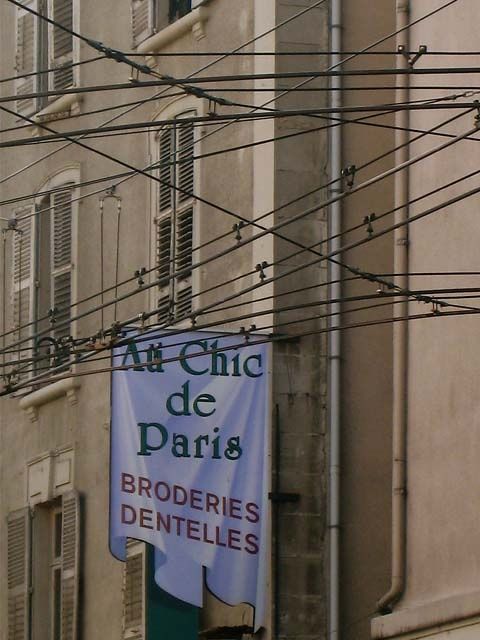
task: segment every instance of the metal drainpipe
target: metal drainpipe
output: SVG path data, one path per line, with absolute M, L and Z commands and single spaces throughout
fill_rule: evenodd
M 340 595 L 339 576 L 340 516 L 340 397 L 341 335 L 339 330 L 329 332 L 329 481 L 329 603 L 328 636 L 329 640 L 336 640 L 340 637 L 339 602 Z M 335 66 L 340 62 L 341 57 L 337 52 L 341 51 L 342 41 L 342 5 L 341 0 L 331 0 L 331 48 L 333 52 L 330 65 Z M 330 129 L 330 162 L 332 179 L 340 178 L 342 167 L 342 137 L 341 126 Z M 341 201 L 331 204 L 329 215 L 329 251 L 337 251 L 340 247 L 340 237 L 334 238 L 341 232 Z M 339 300 L 341 295 L 341 267 L 336 263 L 331 263 L 329 269 L 330 289 L 329 293 L 330 299 Z M 334 115 L 342 100 L 341 91 L 341 76 L 334 76 L 331 80 L 330 105 Z M 329 326 L 333 329 L 340 326 L 341 303 L 333 303 L 330 308 L 332 315 Z M 341 191 L 341 182 L 336 182 L 332 193 Z
M 389 613 L 401 597 L 405 587 L 406 559 L 406 472 L 407 398 L 408 373 L 407 369 L 408 345 L 408 322 L 394 322 L 393 331 L 393 396 L 392 489 L 392 574 L 390 590 L 378 601 L 378 610 L 382 613 Z M 394 240 L 394 270 L 396 274 L 408 274 L 408 226 L 405 225 L 395 231 Z M 408 169 L 397 173 L 395 179 L 395 207 L 408 202 Z M 396 129 L 395 146 L 403 145 L 408 142 L 409 113 L 405 111 L 396 113 L 395 124 L 404 130 Z M 396 0 L 396 29 L 404 28 L 409 22 L 410 0 Z M 396 92 L 396 102 L 405 102 L 409 100 L 409 76 L 405 74 L 397 78 L 399 87 Z M 409 152 L 405 145 L 395 153 L 395 163 L 399 164 L 408 160 Z M 404 223 L 409 217 L 408 205 L 398 210 L 395 216 L 395 223 Z M 394 307 L 394 316 L 406 316 L 408 312 L 408 303 L 406 299 Z M 404 45 L 407 52 L 409 49 L 408 29 L 397 35 L 397 46 Z M 395 284 L 404 289 L 408 289 L 408 275 L 396 275 Z M 403 68 L 409 68 L 408 62 L 402 55 L 401 59 Z

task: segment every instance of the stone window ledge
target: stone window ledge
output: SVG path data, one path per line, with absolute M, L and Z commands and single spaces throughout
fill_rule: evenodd
M 150 37 L 140 44 L 137 48 L 137 52 L 143 54 L 148 58 L 148 54 L 157 52 L 175 40 L 191 31 L 194 37 L 198 40 L 202 39 L 205 35 L 204 27 L 209 15 L 208 7 L 200 6 Z M 156 60 L 149 60 L 148 63 L 152 65 L 156 64 Z
M 22 398 L 19 403 L 20 408 L 29 415 L 31 422 L 36 422 L 38 419 L 38 408 L 43 405 L 60 397 L 65 396 L 69 403 L 74 406 L 77 402 L 77 391 L 81 385 L 80 381 L 75 378 L 67 378 L 55 382 L 33 392 Z
M 39 124 L 65 118 L 79 113 L 80 109 L 80 103 L 82 98 L 81 94 L 65 94 L 60 96 L 37 113 L 32 119 Z M 36 128 L 41 132 L 41 127 Z

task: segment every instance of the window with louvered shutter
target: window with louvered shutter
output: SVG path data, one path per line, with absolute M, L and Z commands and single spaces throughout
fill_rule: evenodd
M 160 182 L 158 189 L 158 215 L 156 219 L 156 253 L 159 282 L 158 317 L 160 323 L 184 318 L 190 314 L 192 307 L 191 299 L 192 295 L 191 278 L 192 266 L 194 212 L 194 128 L 191 122 L 182 123 L 180 119 L 190 117 L 196 112 L 187 112 L 178 117 L 174 128 L 162 131 L 158 136 L 159 152 L 159 162 L 158 175 Z
M 52 297 L 51 306 L 56 310 L 53 328 L 53 337 L 58 338 L 70 335 L 71 299 L 71 262 L 72 240 L 72 195 L 70 191 L 56 193 L 52 195 L 51 230 L 51 293 Z
M 178 192 L 178 198 L 179 202 L 183 202 L 191 198 L 194 185 L 194 163 L 193 156 L 194 134 L 194 128 L 192 122 L 184 125 L 180 125 L 177 130 L 178 144 L 178 158 L 179 162 L 178 169 L 178 187 L 187 193 Z
M 127 539 L 127 557 L 124 569 L 124 613 L 123 636 L 124 640 L 145 640 L 145 601 L 146 579 L 145 563 L 146 563 L 145 545 L 135 540 Z
M 15 81 L 15 93 L 18 97 L 16 104 L 16 109 L 19 114 L 27 116 L 33 114 L 37 109 L 37 98 L 21 98 L 22 95 L 34 93 L 38 91 L 38 75 L 26 75 L 34 73 L 37 69 L 38 33 L 38 27 L 37 18 L 32 14 L 21 8 L 17 7 L 16 20 L 16 39 L 15 68 L 17 76 L 28 76 L 26 77 L 18 77 Z M 36 11 L 38 10 L 38 0 L 31 0 L 28 2 L 23 2 L 24 5 Z
M 59 68 L 49 75 L 49 88 L 52 90 L 60 90 L 68 88 L 74 84 L 74 73 L 72 67 L 74 46 L 73 37 L 58 26 L 49 24 L 49 66 Z M 73 29 L 73 0 L 49 0 L 49 17 L 57 23 L 71 30 Z
M 30 548 L 31 522 L 28 508 L 10 513 L 7 519 L 7 572 L 8 594 L 8 609 L 7 640 L 29 640 L 29 627 L 30 557 Z
M 172 154 L 174 147 L 174 143 L 173 130 L 167 129 L 166 131 L 162 131 L 159 138 L 160 150 L 159 159 L 160 163 L 159 172 L 159 178 L 162 181 L 159 186 L 159 199 L 158 197 L 159 211 L 161 212 L 172 207 L 174 194 L 171 185 L 174 179 L 174 175 L 172 161 Z
M 26 376 L 29 369 L 28 365 L 21 362 L 30 359 L 32 352 L 32 344 L 34 309 L 34 231 L 35 227 L 33 214 L 35 210 L 34 206 L 20 208 L 14 212 L 16 223 L 16 229 L 13 233 L 13 243 L 12 252 L 13 256 L 12 309 L 12 325 L 15 330 L 13 336 L 14 342 L 21 341 L 21 344 L 14 348 L 15 353 L 11 355 L 13 360 L 19 361 L 19 375 L 22 379 Z
M 152 35 L 154 31 L 154 0 L 132 0 L 131 6 L 132 26 L 133 46 L 136 47 L 144 40 Z
M 79 572 L 80 526 L 80 500 L 77 492 L 73 491 L 64 494 L 62 498 L 62 558 L 61 581 L 61 640 L 76 640 L 78 635 L 78 606 Z

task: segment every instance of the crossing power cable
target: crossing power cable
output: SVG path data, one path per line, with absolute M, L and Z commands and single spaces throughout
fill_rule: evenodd
M 400 33 L 440 12 L 455 3 L 459 0 L 449 0 L 449 1 L 402 27 L 382 37 L 371 43 L 359 51 L 348 56 L 334 65 L 327 68 L 331 70 L 371 50 Z M 324 0 L 318 0 L 317 2 L 303 9 L 271 28 L 258 35 L 251 38 L 239 46 L 235 48 L 227 55 L 223 55 L 216 59 L 204 65 L 199 69 L 188 76 L 190 78 L 222 61 L 230 55 L 240 51 L 252 43 L 277 30 L 322 4 Z M 68 143 L 59 149 L 56 149 L 33 161 L 0 180 L 0 184 L 5 182 L 52 156 L 56 153 L 68 147 L 72 143 Z M 136 109 L 139 105 L 135 105 L 125 112 L 108 120 L 103 124 L 108 124 Z M 280 94 L 276 99 L 282 97 L 288 93 L 288 90 Z M 308 82 L 308 79 L 299 84 L 296 88 L 302 86 Z M 268 104 L 272 101 L 268 100 L 263 106 Z M 162 95 L 161 91 L 157 96 Z M 219 127 L 220 130 L 225 127 Z
M 396 167 L 377 177 L 371 179 L 365 183 L 363 183 L 352 189 L 335 197 L 340 198 L 346 197 L 349 195 L 375 182 L 379 179 L 382 179 L 392 174 L 401 169 L 429 156 L 430 155 L 449 146 L 460 139 L 462 139 L 465 135 L 469 135 L 470 131 L 468 134 L 463 134 L 452 141 L 449 141 L 438 147 L 412 159 L 403 165 Z M 264 230 L 255 236 L 253 236 L 246 241 L 242 241 L 238 243 L 235 248 L 239 248 L 240 245 L 246 244 L 246 242 L 250 242 L 259 237 L 271 232 L 271 229 L 266 229 L 262 227 L 256 222 L 252 223 L 246 219 L 246 222 L 249 222 L 255 226 L 258 226 Z M 314 207 L 312 210 L 308 210 L 302 214 L 299 214 L 295 217 L 290 219 L 280 226 L 285 226 L 285 224 L 289 224 L 299 217 L 297 216 L 303 217 L 311 213 L 316 210 L 328 205 L 328 201 L 325 203 L 321 203 L 318 207 Z M 299 243 L 293 240 L 287 238 L 283 236 L 279 236 L 283 239 L 285 239 L 294 244 L 298 246 L 302 249 L 306 248 Z M 218 254 L 213 258 L 216 259 L 225 255 L 225 251 Z M 314 254 L 322 256 L 317 250 L 310 249 Z M 168 277 L 173 278 L 178 276 L 178 273 L 175 273 Z M 203 262 L 198 262 L 196 267 L 203 265 Z M 236 215 L 226 210 L 222 212 L 229 213 L 232 215 Z M 227 253 L 232 250 L 231 248 L 227 250 Z M 209 262 L 213 259 L 211 257 L 208 261 Z M 135 295 L 135 291 L 133 293 L 129 295 Z M 208 203 L 212 206 L 217 206 L 215 205 Z M 345 267 L 347 265 L 340 265 Z M 341 264 L 338 260 L 337 262 Z
M 295 200 L 280 206 L 277 210 L 279 210 L 284 207 L 293 202 L 301 200 L 304 196 L 302 195 L 295 199 Z M 459 116 L 454 116 L 453 118 L 447 119 L 448 120 L 436 126 L 442 126 L 447 123 L 458 117 Z M 344 192 L 343 196 L 340 194 L 343 197 L 345 197 L 352 193 L 352 190 L 347 190 L 349 191 Z M 192 268 L 198 268 L 199 266 L 203 266 L 203 262 L 195 264 Z M 256 272 L 254 270 L 248 274 L 242 274 L 239 278 L 243 277 L 246 275 L 251 275 Z M 414 161 L 418 161 L 419 158 L 415 159 L 412 159 L 410 162 L 411 165 Z M 207 261 L 208 262 L 215 259 L 216 259 L 217 256 L 214 256 Z M 130 295 L 134 295 L 139 292 L 137 291 L 133 291 Z M 226 252 L 222 252 L 219 257 L 221 257 L 226 254 L 224 253 Z M 301 251 L 291 255 L 297 255 L 303 251 Z M 175 277 L 179 274 L 174 274 L 170 277 Z M 317 252 L 312 251 L 318 255 L 322 255 Z M 305 249 L 306 248 L 301 245 L 301 249 Z M 395 172 L 396 168 L 392 169 L 394 170 L 389 170 Z M 409 142 L 411 142 L 415 141 L 415 139 L 413 139 Z M 321 209 L 322 205 L 322 204 L 318 205 Z M 151 271 L 155 270 L 157 268 L 153 268 Z M 444 148 L 443 144 L 440 148 Z M 381 177 L 385 177 L 383 173 Z M 374 178 L 370 180 L 376 180 L 376 178 Z M 93 297 L 97 297 L 96 294 L 95 296 L 91 296 Z M 336 183 L 336 180 L 332 181 Z M 392 153 L 395 149 L 391 151 Z M 388 155 L 388 151 L 386 155 Z M 274 266 L 273 264 L 270 266 Z M 313 190 L 316 191 L 317 189 Z M 134 278 L 130 279 L 133 280 Z M 468 174 L 467 177 L 469 177 Z M 421 137 L 420 135 L 419 138 Z M 367 165 L 369 164 L 368 162 Z M 359 187 L 361 186 L 360 184 Z M 264 214 L 267 215 L 269 214 Z M 235 280 L 237 279 L 236 277 Z
M 233 49 L 230 53 L 234 53 L 240 51 L 247 46 L 277 30 L 297 19 L 325 2 L 325 0 L 318 0 L 309 6 L 300 10 L 273 27 L 268 29 L 260 34 L 249 39 Z M 60 148 L 49 152 L 18 169 L 12 173 L 0 179 L 0 185 L 12 179 L 63 150 L 69 147 L 71 143 L 68 142 Z M 227 58 L 231 54 L 227 54 L 205 64 L 195 71 L 191 73 L 188 77 L 193 77 L 197 74 L 211 67 Z M 112 117 L 102 124 L 106 125 L 130 113 L 143 104 L 141 100 L 139 103 L 132 106 L 122 113 Z M 163 90 L 153 97 L 160 97 L 167 90 Z M 453 2 L 457 0 L 450 0 Z
M 452 1 L 445 4 L 433 11 L 418 19 L 418 20 L 414 22 L 417 23 L 433 14 L 454 3 L 457 0 L 452 0 Z M 394 35 L 398 32 L 404 30 L 402 29 L 389 35 L 374 43 L 365 49 L 364 51 L 376 45 Z M 413 24 L 415 24 L 411 22 L 411 24 L 407 26 L 403 28 L 407 28 Z M 33 165 L 32 164 L 27 167 L 28 168 Z M 9 178 L 13 176 L 10 176 L 6 178 Z M 52 155 L 54 154 L 49 154 Z

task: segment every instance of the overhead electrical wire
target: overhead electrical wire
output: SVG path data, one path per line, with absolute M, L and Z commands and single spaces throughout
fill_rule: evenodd
M 280 207 L 276 209 L 279 210 L 292 203 L 300 200 L 305 196 L 303 195 L 299 197 L 290 202 L 280 206 Z M 450 122 L 459 117 L 460 116 L 455 116 L 452 118 L 450 118 L 446 121 L 435 126 L 439 127 L 444 125 L 449 122 Z M 352 193 L 352 189 L 345 191 L 343 196 L 341 197 L 346 197 L 350 194 Z M 203 262 L 195 265 L 194 264 L 192 268 L 198 268 L 198 266 L 202 266 L 204 264 Z M 136 289 L 135 291 L 130 294 L 134 295 L 139 292 Z M 254 269 L 253 271 L 246 275 L 252 275 L 252 273 L 256 273 Z M 382 155 L 387 155 L 395 150 L 395 149 L 391 151 Z M 216 255 L 209 259 L 212 260 L 216 259 Z M 220 257 L 224 255 L 225 252 L 220 253 Z M 441 145 L 440 149 L 444 149 L 444 145 Z M 301 251 L 291 255 L 298 255 L 296 254 L 303 252 Z M 300 245 L 302 250 L 306 248 L 301 245 Z M 174 274 L 170 277 L 176 277 L 177 274 Z M 318 255 L 322 255 L 317 252 L 312 251 Z M 413 139 L 409 142 L 413 142 L 416 140 L 414 139 Z M 395 172 L 396 168 L 392 169 L 394 170 L 389 170 Z M 244 277 L 245 274 L 241 274 L 243 275 L 239 278 Z M 320 203 L 319 208 L 323 207 Z M 153 268 L 151 271 L 155 270 L 157 268 Z M 409 162 L 413 164 L 413 160 Z M 313 190 L 317 192 L 318 189 Z M 372 162 L 371 160 L 367 165 Z M 375 181 L 375 178 L 371 179 Z M 336 180 L 335 180 L 331 182 L 336 182 Z M 419 136 L 418 138 L 422 137 L 423 136 Z M 383 173 L 382 175 L 384 177 L 385 177 Z M 269 214 L 265 214 L 263 215 L 267 215 Z M 134 278 L 130 279 L 133 280 Z M 325 186 L 324 184 L 323 187 Z M 359 187 L 361 186 L 360 184 Z M 254 239 L 253 237 L 252 240 Z M 198 251 L 198 246 L 197 249 Z M 151 286 L 153 285 L 148 285 Z M 96 297 L 98 296 L 93 296 Z
M 371 43 L 359 51 L 348 56 L 334 65 L 327 67 L 329 71 L 367 52 L 405 30 L 436 14 L 459 0 L 449 0 L 449 1 L 402 27 L 382 37 Z M 252 38 L 235 48 L 228 54 L 220 56 L 219 58 L 204 65 L 199 69 L 188 76 L 189 79 L 193 77 L 198 73 L 212 67 L 218 62 L 220 62 L 232 54 L 240 51 L 250 44 L 277 30 L 320 5 L 323 4 L 323 0 L 318 1 L 287 18 L 279 24 Z M 60 148 L 49 152 L 40 158 L 38 158 L 16 171 L 0 180 L 0 184 L 19 175 L 22 172 L 29 169 L 60 151 L 68 147 L 71 143 L 69 142 Z M 122 114 L 118 114 L 103 124 L 108 124 L 136 109 L 140 105 L 135 105 Z M 297 88 L 305 84 L 310 80 L 306 79 L 294 88 Z M 287 94 L 289 90 L 287 90 L 275 98 L 277 99 Z M 218 128 L 218 131 L 229 125 L 228 124 Z M 272 101 L 268 100 L 263 106 L 268 104 Z M 162 91 L 157 96 L 162 95 Z
M 324 3 L 326 0 L 318 0 L 309 6 L 300 10 L 273 27 L 249 39 L 233 49 L 231 53 L 237 52 L 249 45 L 286 25 Z M 57 153 L 69 147 L 72 143 L 68 142 L 60 148 L 51 151 L 23 166 L 12 173 L 0 179 L 0 184 L 4 183 L 51 157 Z M 211 67 L 227 58 L 229 54 L 225 54 L 216 59 L 205 64 L 195 71 L 191 73 L 188 77 L 193 77 L 197 74 Z M 102 123 L 106 125 L 130 113 L 144 103 L 140 101 L 124 112 L 113 117 Z M 157 98 L 164 94 L 169 89 L 164 89 L 152 97 Z M 152 100 L 151 96 L 148 100 Z M 457 0 L 450 0 L 453 2 Z
M 378 177 L 375 177 L 364 183 L 345 192 L 335 197 L 340 198 L 346 197 L 366 186 L 393 173 L 404 167 L 400 166 L 399 167 L 395 167 Z M 422 155 L 408 161 L 407 166 L 409 166 L 414 163 L 431 155 L 431 154 L 443 149 L 449 146 L 463 137 L 468 134 L 463 134 L 462 136 L 458 137 L 453 141 L 449 141 Z M 257 223 L 246 220 L 244 221 L 255 226 L 259 226 L 263 229 L 262 233 L 252 237 L 247 240 L 247 242 L 253 241 L 253 240 L 270 232 L 271 231 L 262 227 Z M 301 217 L 321 208 L 328 205 L 328 200 L 327 202 L 322 203 L 312 210 L 307 212 L 306 214 L 297 214 Z M 290 241 L 298 246 L 302 249 L 305 248 L 301 244 L 292 240 L 288 240 Z M 227 210 L 220 209 L 225 213 L 228 213 L 235 216 L 236 218 L 240 217 Z M 216 259 L 225 255 L 225 252 L 222 252 L 216 256 L 211 259 Z M 237 244 L 235 248 L 246 243 L 244 240 Z M 177 276 L 179 274 L 175 273 L 170 275 L 169 279 Z M 316 251 L 312 249 L 309 250 L 318 255 L 323 255 Z M 290 218 L 286 224 L 290 224 L 294 219 Z M 194 266 L 198 267 L 197 268 L 203 264 L 203 261 Z M 288 239 L 283 236 L 279 236 L 283 239 Z M 131 295 L 135 295 L 136 292 L 132 292 Z M 212 206 L 217 206 L 210 203 L 208 203 Z M 231 250 L 232 249 L 228 249 L 227 252 Z M 147 286 L 152 286 L 151 284 Z M 180 191 L 182 190 L 176 189 Z
M 270 335 L 260 339 L 257 334 L 254 340 L 243 341 L 229 346 L 216 348 L 215 353 L 241 349 L 243 347 L 253 347 L 260 344 L 282 342 L 317 335 L 330 333 L 334 331 L 343 331 L 355 328 L 363 328 L 421 319 L 436 318 L 449 318 L 463 316 L 479 315 L 480 311 L 472 310 L 447 311 L 437 312 L 433 311 L 423 314 L 411 314 L 404 316 L 339 325 L 332 327 L 282 335 Z M 103 373 L 111 373 L 115 371 L 125 371 L 138 366 L 135 362 L 130 365 L 114 366 L 82 372 L 61 373 L 62 367 L 58 373 L 53 368 L 49 377 L 43 375 L 28 379 L 23 383 L 5 387 L 0 396 L 8 395 L 13 391 L 47 382 L 98 374 Z M 207 350 L 199 353 L 180 356 L 184 360 L 213 354 L 214 350 Z M 159 360 L 153 359 L 149 364 L 166 364 L 180 360 L 180 357 L 172 357 Z M 161 339 L 162 333 L 155 338 Z M 82 364 L 77 361 L 70 364 Z M 258 327 L 258 331 L 263 330 Z
M 453 2 L 449 3 L 446 3 L 448 4 L 443 6 L 446 6 L 450 4 L 453 4 Z

